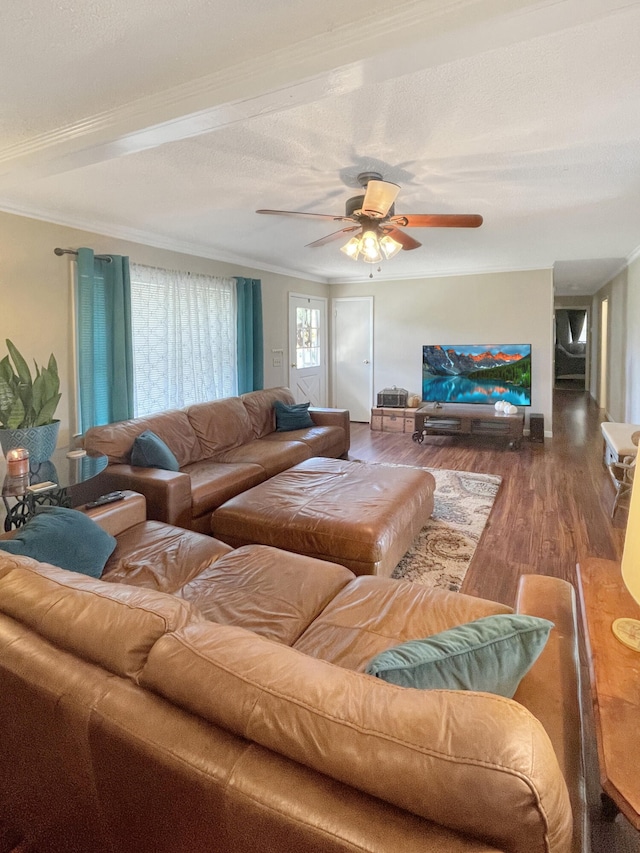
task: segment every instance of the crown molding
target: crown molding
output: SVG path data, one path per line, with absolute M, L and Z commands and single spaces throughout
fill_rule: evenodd
M 640 244 L 626 257 L 626 264 L 627 266 L 637 260 L 640 256 Z
M 367 276 L 329 277 L 327 282 L 331 285 L 357 283 L 366 283 L 394 281 L 408 281 L 457 277 L 465 277 L 481 275 L 491 275 L 538 271 L 547 271 L 552 272 L 553 266 L 548 266 L 533 265 L 520 267 L 493 266 L 477 267 L 473 270 L 457 268 L 452 268 L 431 273 L 387 275 L 378 275 L 374 274 L 373 278 Z
M 228 253 L 197 243 L 177 240 L 143 230 L 118 226 L 98 220 L 88 220 L 62 215 L 58 212 L 48 211 L 8 204 L 0 201 L 0 211 L 71 228 L 91 234 L 109 237 L 141 245 L 234 265 L 258 272 L 268 272 L 289 277 L 327 284 L 328 278 L 314 275 L 304 271 L 262 263 L 253 258 Z
M 91 235 L 100 235 L 133 243 L 224 263 L 234 264 L 246 269 L 276 274 L 329 285 L 375 282 L 418 280 L 533 271 L 543 269 L 552 271 L 552 267 L 529 266 L 519 267 L 483 267 L 473 270 L 454 268 L 432 273 L 408 274 L 375 274 L 372 280 L 365 272 L 351 276 L 322 276 L 297 269 L 264 263 L 253 258 L 224 252 L 199 243 L 177 240 L 143 230 L 114 225 L 104 221 L 82 219 L 52 211 L 4 203 L 0 199 L 0 211 L 79 230 Z

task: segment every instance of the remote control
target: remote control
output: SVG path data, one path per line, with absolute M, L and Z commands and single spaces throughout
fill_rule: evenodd
M 27 491 L 32 493 L 44 491 L 56 488 L 58 488 L 58 484 L 51 481 L 44 481 L 44 482 L 33 484 L 27 487 Z
M 122 491 L 115 491 L 110 493 L 109 493 L 102 496 L 93 501 L 87 503 L 86 508 L 96 508 L 111 503 L 119 501 L 125 498 L 125 493 Z

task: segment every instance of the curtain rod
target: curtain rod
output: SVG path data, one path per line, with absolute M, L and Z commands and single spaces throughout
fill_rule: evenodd
M 71 254 L 77 256 L 78 252 L 76 250 L 72 250 L 59 248 L 55 248 L 54 252 L 57 256 L 61 256 L 65 254 Z M 107 255 L 95 255 L 95 258 L 98 259 L 104 260 L 110 263 L 112 262 L 112 257 Z

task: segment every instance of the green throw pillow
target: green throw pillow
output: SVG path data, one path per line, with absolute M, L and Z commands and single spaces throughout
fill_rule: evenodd
M 310 403 L 290 404 L 286 404 L 280 401 L 275 401 L 274 405 L 276 420 L 276 431 L 289 431 L 313 427 L 314 423 L 308 411 Z
M 366 669 L 367 673 L 397 685 L 422 689 L 459 689 L 494 693 L 510 698 L 514 695 L 520 681 L 531 667 L 545 646 L 553 623 L 538 617 L 516 614 L 500 614 L 486 617 L 461 625 L 424 639 L 413 640 L 382 652 L 370 661 Z
M 130 459 L 131 465 L 138 467 L 157 468 L 172 471 L 179 471 L 179 464 L 175 456 L 166 443 L 150 430 L 146 430 L 137 436 L 133 444 Z
M 109 557 L 116 547 L 116 539 L 105 531 L 87 515 L 77 510 L 60 507 L 41 507 L 33 517 L 10 540 L 0 541 L 0 550 L 19 556 L 26 556 L 65 569 L 99 578 Z

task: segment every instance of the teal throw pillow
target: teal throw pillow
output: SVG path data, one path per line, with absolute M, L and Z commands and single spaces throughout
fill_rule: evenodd
M 156 468 L 172 471 L 179 471 L 179 464 L 174 454 L 162 439 L 149 429 L 137 436 L 133 444 L 130 459 L 131 465 L 139 467 Z
M 41 507 L 33 517 L 10 540 L 0 541 L 0 550 L 19 556 L 24 556 L 65 569 L 99 578 L 109 557 L 115 549 L 116 539 L 105 531 L 87 515 L 77 510 L 60 507 Z
M 424 639 L 413 640 L 382 652 L 369 662 L 365 672 L 397 685 L 422 689 L 459 689 L 494 693 L 510 698 L 514 695 L 520 681 L 531 667 L 545 646 L 553 623 L 538 617 L 516 614 L 497 614 L 455 627 Z
M 276 420 L 276 431 L 289 431 L 313 427 L 314 423 L 308 411 L 310 403 L 290 404 L 286 404 L 280 401 L 275 401 L 274 405 Z

